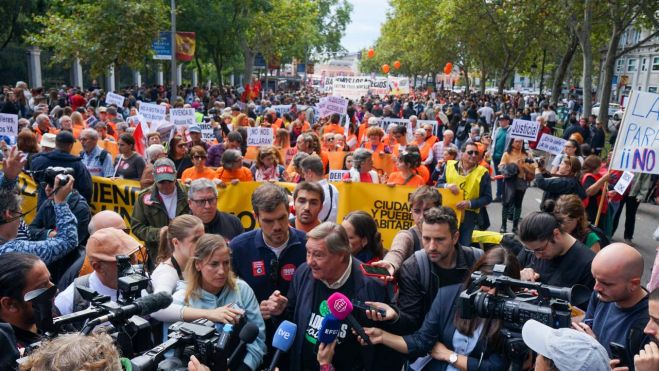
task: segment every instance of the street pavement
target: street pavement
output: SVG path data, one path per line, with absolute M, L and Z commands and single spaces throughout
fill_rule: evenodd
M 653 239 L 652 235 L 659 223 L 659 206 L 648 203 L 643 203 L 640 206 L 636 215 L 636 222 L 633 242 L 635 247 L 640 251 L 644 259 L 645 267 L 642 283 L 646 285 L 649 280 L 659 242 Z M 541 190 L 531 186 L 527 191 L 523 203 L 522 217 L 533 211 L 538 211 L 542 194 Z M 501 226 L 501 203 L 492 203 L 487 207 L 491 225 L 489 230 L 498 231 Z M 625 220 L 625 213 L 623 209 L 618 228 L 612 238 L 612 242 L 623 242 L 623 236 Z M 493 194 L 496 194 L 496 184 L 493 182 L 492 186 Z M 508 225 L 508 231 L 512 229 L 512 224 L 509 220 Z

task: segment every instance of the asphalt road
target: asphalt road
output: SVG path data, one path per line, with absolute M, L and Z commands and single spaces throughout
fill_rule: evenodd
M 657 246 L 659 246 L 659 242 L 653 239 L 652 235 L 659 224 L 659 206 L 643 202 L 640 206 L 636 215 L 636 222 L 633 242 L 635 247 L 640 251 L 644 259 L 645 267 L 642 283 L 645 285 L 649 281 L 656 253 Z M 542 191 L 534 187 L 527 190 L 523 203 L 522 217 L 533 211 L 539 210 L 540 201 L 542 196 Z M 490 230 L 498 231 L 501 226 L 501 203 L 493 203 L 487 206 L 491 225 Z M 623 209 L 618 228 L 612 239 L 613 242 L 623 242 L 623 237 L 625 218 L 625 213 Z M 512 224 L 509 220 L 508 225 L 508 231 L 512 229 Z M 497 187 L 493 181 L 493 196 Z

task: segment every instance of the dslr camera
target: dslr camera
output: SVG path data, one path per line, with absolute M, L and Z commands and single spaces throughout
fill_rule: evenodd
M 49 167 L 44 170 L 42 181 L 54 188 L 55 183 L 55 179 L 59 179 L 60 183 L 60 187 L 64 186 L 68 183 L 69 179 L 67 176 L 68 175 L 74 176 L 74 169 L 70 168 L 60 167 Z

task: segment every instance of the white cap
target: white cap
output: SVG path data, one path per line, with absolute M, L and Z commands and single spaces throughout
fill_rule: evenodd
M 40 144 L 41 147 L 45 147 L 53 149 L 57 146 L 55 145 L 56 139 L 56 135 L 51 133 L 47 133 L 43 134 L 41 139 Z
M 604 347 L 588 334 L 569 328 L 554 329 L 535 320 L 528 320 L 524 325 L 522 329 L 522 336 L 525 343 L 532 350 L 542 355 L 546 358 L 551 359 L 557 368 L 562 371 L 610 371 L 608 354 Z

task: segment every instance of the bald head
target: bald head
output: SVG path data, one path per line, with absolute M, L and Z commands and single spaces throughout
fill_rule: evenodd
M 127 228 L 123 218 L 117 213 L 113 211 L 109 210 L 102 210 L 94 215 L 91 219 L 88 228 L 90 235 L 92 235 L 97 231 L 101 229 L 108 228 L 126 229 Z
M 627 279 L 638 278 L 642 277 L 644 268 L 644 264 L 642 256 L 635 248 L 623 243 L 612 243 L 601 250 L 595 257 L 592 263 L 593 269 L 602 269 L 611 272 L 616 272 Z

